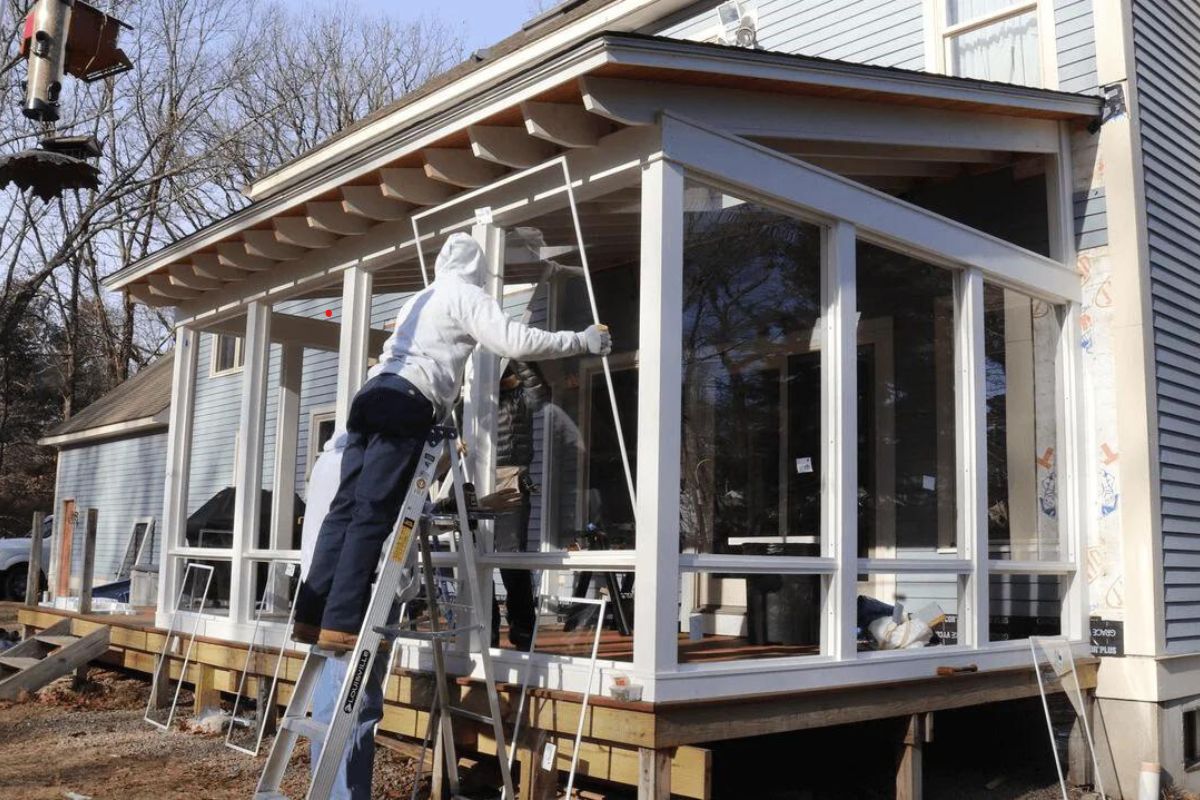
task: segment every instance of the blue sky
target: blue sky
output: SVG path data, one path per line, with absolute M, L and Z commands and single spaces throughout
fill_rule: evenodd
M 473 50 L 496 42 L 519 29 L 522 22 L 535 15 L 536 2 L 532 0 L 343 0 L 345 7 L 379 11 L 401 19 L 426 14 L 438 15 L 446 21 L 464 26 L 468 48 Z

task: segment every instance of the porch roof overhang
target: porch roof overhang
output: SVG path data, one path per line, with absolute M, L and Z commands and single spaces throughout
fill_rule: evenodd
M 854 151 L 853 147 L 892 147 L 885 155 L 900 160 L 985 160 L 997 152 L 1044 154 L 1058 152 L 1058 123 L 1089 121 L 1099 113 L 1100 98 L 844 62 L 638 35 L 605 33 L 555 52 L 488 85 L 476 85 L 468 76 L 427 94 L 443 110 L 427 113 L 404 104 L 276 173 L 248 207 L 199 230 L 110 276 L 104 285 L 152 306 L 205 306 L 258 283 L 256 274 L 273 273 L 322 251 L 351 259 L 369 242 L 388 241 L 394 248 L 411 215 L 563 153 L 576 154 L 599 145 L 625 128 L 655 124 L 663 110 L 680 113 L 732 134 L 771 143 L 790 142 L 789 152 L 833 170 L 869 169 L 875 149 Z

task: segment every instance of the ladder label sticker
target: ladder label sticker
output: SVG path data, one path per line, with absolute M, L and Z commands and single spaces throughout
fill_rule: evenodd
M 405 519 L 402 523 L 399 531 L 396 536 L 391 555 L 391 560 L 397 562 L 403 562 L 406 556 L 409 544 L 415 524 L 415 521 L 411 519 Z
M 544 747 L 541 763 L 541 768 L 545 771 L 552 771 L 555 765 L 556 749 L 556 745 L 549 741 Z
M 362 686 L 369 663 L 371 655 L 370 649 L 364 648 L 361 653 L 357 662 L 345 703 L 343 707 L 343 712 L 351 715 L 354 711 L 357 699 Z

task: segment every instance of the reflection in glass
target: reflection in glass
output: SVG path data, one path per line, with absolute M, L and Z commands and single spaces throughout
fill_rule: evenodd
M 1041 86 L 1041 79 L 1038 40 L 1037 12 L 1030 12 L 951 37 L 947 44 L 950 73 L 957 76 L 1030 86 Z
M 755 554 L 820 555 L 820 286 L 821 232 L 816 226 L 690 181 L 685 188 L 681 541 L 682 552 Z
M 958 644 L 960 585 L 958 575 L 938 573 L 904 573 L 900 574 L 873 574 L 866 580 L 860 581 L 856 607 L 856 625 L 859 650 L 896 650 Z
M 1066 587 L 1066 577 L 1058 575 L 1021 575 L 993 574 L 989 577 L 989 602 L 990 606 L 989 641 L 1025 640 L 1031 636 L 1046 636 L 1059 635 L 1062 631 L 1062 608 Z
M 681 663 L 692 663 L 817 655 L 820 648 L 821 575 L 739 574 L 696 572 L 682 574 L 678 658 Z
M 858 248 L 857 288 L 859 312 L 860 374 L 859 408 L 860 438 L 859 459 L 859 554 L 871 558 L 956 556 L 957 532 L 956 505 L 956 438 L 953 318 L 953 273 L 878 246 L 859 241 Z
M 986 284 L 984 300 L 988 472 L 988 514 L 990 557 L 1023 560 L 1058 560 L 1061 556 L 1058 519 L 1057 458 L 1058 452 L 1056 386 L 1058 342 L 1061 326 L 1052 306 L 1014 291 Z M 1103 470 L 1104 483 L 1111 485 L 1111 475 Z

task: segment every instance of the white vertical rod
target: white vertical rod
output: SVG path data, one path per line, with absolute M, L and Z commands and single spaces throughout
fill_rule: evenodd
M 373 275 L 359 265 L 345 270 L 343 277 L 343 288 L 335 418 L 337 427 L 344 429 L 353 397 L 364 383 L 369 355 L 369 338 Z
M 170 604 L 176 592 L 178 571 L 175 559 L 169 554 L 185 543 L 188 495 L 195 398 L 195 382 L 199 336 L 192 327 L 180 326 L 175 329 L 175 344 L 173 356 L 173 372 L 162 521 L 159 551 L 159 577 L 156 622 L 160 627 L 164 625 L 172 611 Z
M 304 349 L 299 344 L 282 344 L 278 381 L 277 420 L 274 453 L 274 476 L 272 490 L 272 532 L 270 543 L 271 549 L 292 549 L 295 511 L 295 485 L 302 371 Z M 252 550 L 258 544 L 252 543 Z
M 602 356 L 601 360 L 606 382 L 618 443 L 632 508 L 635 514 L 635 526 L 637 518 L 637 508 L 635 484 L 621 422 L 608 356 Z M 598 325 L 601 321 L 599 315 L 587 257 L 587 249 L 584 241 L 569 169 L 564 158 L 561 163 L 583 272 L 594 323 Z
M 821 286 L 823 310 L 824 344 L 821 350 L 822 389 L 822 459 L 821 480 L 823 553 L 837 560 L 836 571 L 830 579 L 824 600 L 823 653 L 839 660 L 851 660 L 857 658 L 858 485 L 856 237 L 855 227 L 851 223 L 838 221 L 823 231 Z
M 638 436 L 639 456 L 636 552 L 638 601 L 635 605 L 634 648 L 634 671 L 647 689 L 647 699 L 652 701 L 654 675 L 675 670 L 677 663 L 681 412 L 682 406 L 683 216 L 684 172 L 678 165 L 659 159 L 645 166 L 642 173 L 641 283 L 639 307 Z
M 955 277 L 955 325 L 956 405 L 958 544 L 959 556 L 971 562 L 971 572 L 960 583 L 960 643 L 978 648 L 988 644 L 989 618 L 988 529 L 987 506 L 986 371 L 984 345 L 984 279 L 981 271 L 972 268 L 961 271 Z
M 241 403 L 236 445 L 237 459 L 234 478 L 235 500 L 232 543 L 233 557 L 230 581 L 229 618 L 232 623 L 249 622 L 252 617 L 247 600 L 251 594 L 243 583 L 247 582 L 250 573 L 245 558 L 246 551 L 257 546 L 260 513 L 265 419 L 268 384 L 271 307 L 257 300 L 247 305 Z

